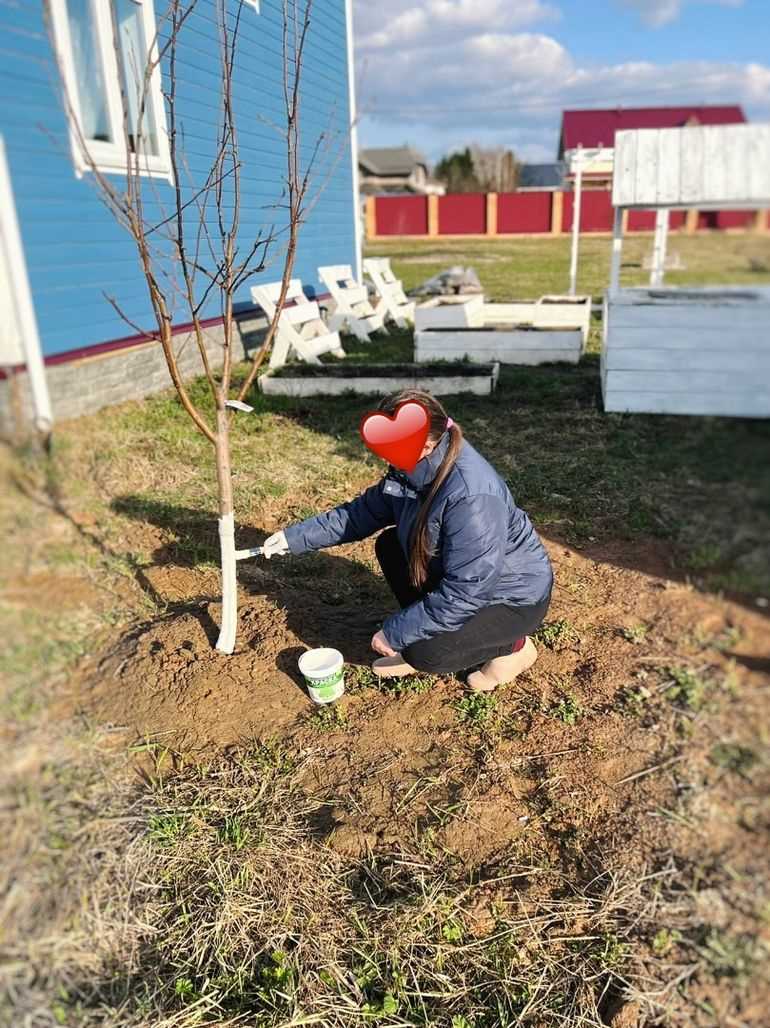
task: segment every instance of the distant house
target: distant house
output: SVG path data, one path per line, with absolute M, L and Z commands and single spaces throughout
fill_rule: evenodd
M 358 158 L 360 189 L 363 194 L 369 195 L 385 193 L 444 194 L 444 187 L 430 179 L 428 162 L 421 153 L 408 146 L 387 148 L 373 148 L 360 150 Z
M 26 366 L 34 377 L 33 353 L 44 384 L 47 379 L 56 420 L 166 387 L 170 383 L 159 346 L 125 323 L 104 295 L 114 296 L 133 325 L 152 330 L 155 320 L 133 241 L 104 207 L 76 140 L 81 132 L 99 169 L 117 191 L 125 188 L 126 151 L 120 88 L 128 90 L 131 118 L 136 118 L 130 72 L 134 46 L 154 47 L 159 25 L 167 25 L 167 0 L 51 0 L 52 22 L 48 26 L 42 2 L 0 3 L 0 31 L 5 45 L 0 77 L 4 95 L 15 99 L 0 106 L 0 427 L 9 408 L 8 380 L 1 368 Z M 339 142 L 319 163 L 318 177 L 325 185 L 310 210 L 300 238 L 294 274 L 311 290 L 320 288 L 318 266 L 359 263 L 354 145 L 351 139 L 352 99 L 352 29 L 349 0 L 315 0 L 314 15 L 323 31 L 305 53 L 302 126 L 304 147 L 328 133 Z M 233 88 L 243 171 L 238 245 L 244 250 L 279 217 L 286 153 L 285 141 L 264 127 L 285 117 L 281 3 L 224 1 L 228 19 L 240 18 L 241 49 Z M 218 121 L 219 71 L 217 4 L 201 4 L 179 35 L 177 117 L 185 140 L 183 190 L 206 173 Z M 167 53 L 150 83 L 140 173 L 145 195 L 145 215 L 162 225 L 175 200 L 163 89 L 170 73 Z M 221 359 L 221 311 L 215 290 L 199 312 L 211 340 L 212 360 Z M 249 286 L 277 278 L 281 264 L 275 263 L 242 285 L 235 297 L 240 309 L 253 310 Z M 189 345 L 180 359 L 189 374 L 201 373 L 195 346 Z M 65 77 L 72 105 L 63 104 L 55 52 Z M 190 236 L 195 236 L 197 211 L 189 198 Z M 173 322 L 182 340 L 187 327 L 181 310 Z
M 517 191 L 538 190 L 548 190 L 555 191 L 563 188 L 566 174 L 566 164 L 561 160 L 556 162 L 539 164 L 524 164 L 520 166 Z
M 693 106 L 634 108 L 617 108 L 597 110 L 576 110 L 563 112 L 558 154 L 558 160 L 563 161 L 568 153 L 580 146 L 586 149 L 600 149 L 605 152 L 593 167 L 589 165 L 584 172 L 585 186 L 589 188 L 610 188 L 612 180 L 612 153 L 616 131 L 631 129 L 682 127 L 686 125 L 721 125 L 746 123 L 746 118 L 740 105 L 704 106 Z

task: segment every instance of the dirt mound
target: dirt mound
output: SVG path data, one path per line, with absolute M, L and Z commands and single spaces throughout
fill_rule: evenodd
M 213 650 L 219 611 L 215 604 L 198 598 L 134 632 L 89 669 L 83 704 L 94 716 L 176 750 L 193 751 L 241 743 L 248 739 L 272 739 L 323 755 L 310 763 L 303 788 L 324 802 L 316 830 L 339 852 L 350 855 L 429 842 L 471 867 L 489 864 L 515 848 L 563 858 L 565 845 L 585 854 L 591 845 L 624 848 L 631 832 L 636 841 L 625 862 L 653 842 L 661 822 L 637 816 L 640 802 L 655 810 L 675 788 L 680 739 L 689 722 L 703 720 L 709 696 L 745 661 L 747 675 L 764 680 L 751 666 L 763 651 L 765 618 L 666 578 L 667 551 L 654 542 L 643 555 L 644 571 L 622 567 L 623 543 L 581 551 L 552 543 L 550 549 L 560 583 L 533 671 L 488 702 L 465 698 L 462 683 L 454 678 L 404 684 L 402 693 L 381 691 L 352 670 L 347 695 L 332 711 L 317 712 L 303 690 L 295 662 L 305 646 L 322 643 L 338 646 L 353 665 L 367 661 L 368 640 L 381 612 L 358 599 L 270 580 L 270 570 L 252 572 L 252 590 L 241 597 L 239 647 L 231 657 Z M 177 599 L 196 596 L 216 583 L 182 569 L 164 568 L 154 582 Z M 714 739 L 736 730 L 745 711 L 736 711 L 735 725 L 714 727 Z

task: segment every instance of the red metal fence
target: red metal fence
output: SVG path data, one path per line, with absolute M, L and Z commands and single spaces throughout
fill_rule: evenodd
M 497 232 L 503 234 L 546 234 L 551 232 L 553 192 L 548 191 L 538 191 L 534 192 L 510 193 L 497 194 Z
M 450 194 L 443 196 L 381 196 L 368 198 L 366 210 L 367 238 L 390 236 L 437 236 L 543 234 L 558 235 L 572 231 L 574 195 L 571 191 L 524 191 L 515 193 L 485 194 L 480 193 Z M 673 211 L 670 217 L 670 229 L 692 232 L 698 230 L 769 230 L 768 216 L 749 211 L 689 212 Z M 588 190 L 583 191 L 581 206 L 581 231 L 587 233 L 608 233 L 612 231 L 613 211 L 609 190 Z M 655 211 L 632 211 L 628 213 L 627 232 L 653 232 L 655 225 Z

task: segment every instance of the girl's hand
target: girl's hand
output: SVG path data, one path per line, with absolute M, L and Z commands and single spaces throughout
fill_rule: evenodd
M 397 655 L 396 653 L 389 644 L 383 632 L 380 630 L 372 637 L 371 644 L 371 648 L 376 652 L 387 657 L 392 657 Z
M 263 556 L 268 560 L 274 556 L 282 556 L 289 552 L 289 547 L 282 529 L 267 538 L 263 545 Z

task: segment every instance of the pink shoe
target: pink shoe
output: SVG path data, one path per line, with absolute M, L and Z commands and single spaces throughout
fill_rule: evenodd
M 417 674 L 417 670 L 410 665 L 398 654 L 393 657 L 382 657 L 375 660 L 372 665 L 372 669 L 374 673 L 381 677 L 402 677 L 410 675 Z
M 473 692 L 482 693 L 494 691 L 498 685 L 511 682 L 520 674 L 532 667 L 537 659 L 538 653 L 530 637 L 526 637 L 525 644 L 520 650 L 494 659 L 488 662 L 479 670 L 469 675 L 467 680 L 468 686 Z

